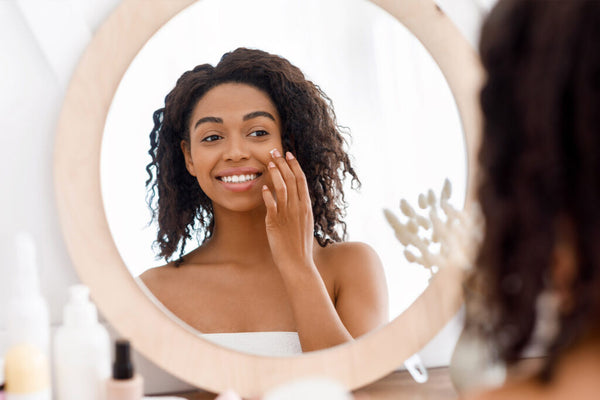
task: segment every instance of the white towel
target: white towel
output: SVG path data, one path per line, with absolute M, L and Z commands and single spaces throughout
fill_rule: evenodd
M 258 355 L 269 356 L 290 356 L 302 353 L 299 337 L 297 332 L 276 332 L 249 332 L 227 333 L 219 333 L 201 334 L 201 337 L 216 344 L 242 352 Z

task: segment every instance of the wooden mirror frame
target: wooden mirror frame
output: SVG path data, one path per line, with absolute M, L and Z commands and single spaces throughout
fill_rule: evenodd
M 274 386 L 294 378 L 316 375 L 335 379 L 351 390 L 373 382 L 401 365 L 408 357 L 417 352 L 455 315 L 462 303 L 461 285 L 463 274 L 460 268 L 446 268 L 439 271 L 426 289 L 409 308 L 387 325 L 352 342 L 324 350 L 307 353 L 292 357 L 267 357 L 241 353 L 200 339 L 197 334 L 178 323 L 154 303 L 130 274 L 119 254 L 110 232 L 103 206 L 100 179 L 101 143 L 105 121 L 113 97 L 121 79 L 133 59 L 149 38 L 171 18 L 197 0 L 124 0 L 98 30 L 82 56 L 70 82 L 58 123 L 54 159 L 54 179 L 58 210 L 64 237 L 70 256 L 81 281 L 90 287 L 92 297 L 106 318 L 120 334 L 130 339 L 135 349 L 168 372 L 189 383 L 214 392 L 232 388 L 245 397 L 259 395 Z M 475 154 L 479 144 L 480 118 L 477 95 L 482 76 L 477 54 L 449 19 L 432 0 L 371 0 L 391 14 L 414 34 L 434 58 L 448 82 L 457 104 L 464 130 L 468 161 L 466 207 L 473 200 Z

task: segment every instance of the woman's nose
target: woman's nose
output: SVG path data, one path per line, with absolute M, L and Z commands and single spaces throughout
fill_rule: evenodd
M 247 148 L 246 144 L 243 138 L 235 137 L 230 138 L 230 139 L 224 153 L 224 159 L 231 161 L 237 161 L 249 158 L 249 152 Z

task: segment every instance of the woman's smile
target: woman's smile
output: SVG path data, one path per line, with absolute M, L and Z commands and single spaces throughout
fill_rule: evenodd
M 262 174 L 258 169 L 251 167 L 242 167 L 238 168 L 232 168 L 222 171 L 217 174 L 216 178 L 222 185 L 226 189 L 235 192 L 241 192 L 249 190 L 255 185 Z
M 213 204 L 235 211 L 248 211 L 264 206 L 262 195 L 262 187 L 271 185 L 270 177 L 266 172 L 268 163 L 271 159 L 269 151 L 275 148 L 282 150 L 281 131 L 281 121 L 275 105 L 267 94 L 253 86 L 236 83 L 223 83 L 209 90 L 198 102 L 194 108 L 189 123 L 190 139 L 181 143 L 188 172 L 196 178 L 199 185 Z

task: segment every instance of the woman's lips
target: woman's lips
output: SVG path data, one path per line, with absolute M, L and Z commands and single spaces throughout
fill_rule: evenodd
M 260 175 L 258 174 L 240 174 L 238 175 L 232 175 L 219 177 L 218 179 L 226 183 L 244 183 L 255 179 Z
M 216 177 L 225 188 L 231 191 L 238 192 L 249 190 L 257 181 L 257 180 L 262 174 L 256 168 L 245 167 L 241 168 L 235 168 L 222 171 Z

